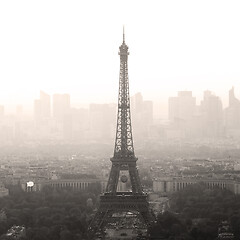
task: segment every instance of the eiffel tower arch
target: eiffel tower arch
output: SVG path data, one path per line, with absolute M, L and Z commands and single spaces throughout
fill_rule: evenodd
M 154 216 L 150 210 L 147 198 L 147 194 L 143 192 L 136 163 L 138 159 L 136 157 L 134 151 L 132 131 L 130 105 L 128 71 L 128 47 L 125 42 L 125 35 L 123 30 L 123 42 L 119 48 L 120 62 L 119 87 L 118 100 L 117 123 L 114 153 L 111 159 L 112 164 L 106 189 L 105 193 L 100 196 L 100 203 L 97 212 L 90 225 L 88 230 L 92 231 L 103 228 L 114 213 L 121 212 L 126 212 L 130 211 L 137 212 L 141 219 L 147 226 L 151 224 L 154 219 Z M 131 191 L 123 191 L 125 192 L 118 191 L 118 187 L 119 181 L 123 183 L 129 182 Z

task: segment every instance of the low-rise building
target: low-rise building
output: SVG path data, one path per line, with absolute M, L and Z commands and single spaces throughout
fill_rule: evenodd
M 240 182 L 237 181 L 233 179 L 209 178 L 194 178 L 174 177 L 172 177 L 167 178 L 163 178 L 155 179 L 153 182 L 153 190 L 154 192 L 163 193 L 168 193 L 175 192 L 181 190 L 190 185 L 198 183 L 203 183 L 210 189 L 217 187 L 223 189 L 227 189 L 231 191 L 236 194 L 240 194 Z
M 26 192 L 41 191 L 44 186 L 50 186 L 54 188 L 72 188 L 73 190 L 77 190 L 84 191 L 88 189 L 91 185 L 96 184 L 100 182 L 99 179 L 55 179 L 57 180 L 52 180 L 34 181 L 25 181 L 21 183 L 21 188 Z

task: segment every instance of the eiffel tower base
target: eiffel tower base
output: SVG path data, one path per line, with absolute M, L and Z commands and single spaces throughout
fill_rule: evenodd
M 133 211 L 139 213 L 139 217 L 141 218 L 142 222 L 146 224 L 146 227 L 150 226 L 153 222 L 155 218 L 154 214 L 150 211 L 149 206 L 147 199 L 147 195 L 143 194 L 136 195 L 131 194 L 128 192 L 117 192 L 116 195 L 111 195 L 107 193 L 100 196 L 100 204 L 98 210 L 89 226 L 89 233 L 92 237 L 96 232 L 101 232 L 104 227 L 109 221 L 108 219 L 112 217 L 113 213 L 122 212 L 129 212 Z

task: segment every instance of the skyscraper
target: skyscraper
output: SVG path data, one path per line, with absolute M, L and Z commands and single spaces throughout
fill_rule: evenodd
M 90 104 L 89 109 L 89 121 L 90 137 L 95 140 L 107 141 L 112 138 L 113 138 L 114 131 L 114 127 L 116 120 L 115 118 L 116 106 L 115 104 Z
M 131 97 L 132 114 L 133 122 L 133 128 L 134 134 L 136 139 L 140 139 L 144 138 L 149 137 L 149 129 L 153 122 L 153 102 L 151 101 L 144 101 L 141 93 L 137 93 Z
M 169 100 L 169 120 L 172 122 L 186 122 L 191 121 L 196 111 L 196 98 L 192 96 L 192 92 L 190 91 L 179 91 L 177 97 L 170 97 Z
M 77 141 L 78 143 L 85 140 L 90 137 L 89 130 L 89 121 L 90 123 L 89 116 L 89 110 L 84 108 L 71 108 L 72 124 L 72 135 L 73 139 Z
M 51 114 L 51 108 L 50 99 L 50 95 L 49 95 L 42 91 L 40 91 L 40 96 L 41 106 L 41 110 L 43 118 L 50 118 Z
M 218 137 L 222 135 L 223 131 L 223 111 L 221 99 L 217 96 L 216 96 L 209 91 L 205 91 L 204 94 L 204 98 L 200 106 L 203 123 L 203 129 L 202 129 L 204 137 Z
M 177 97 L 170 97 L 169 100 L 168 110 L 169 112 L 169 119 L 171 123 L 172 127 L 176 133 L 176 136 L 183 138 L 187 137 L 191 137 L 193 136 L 195 132 L 195 128 L 194 124 L 196 111 L 197 107 L 196 106 L 196 98 L 192 96 L 192 92 L 190 91 L 179 91 Z
M 40 121 L 42 120 L 49 119 L 51 114 L 50 96 L 51 95 L 49 95 L 42 91 L 40 91 L 40 99 L 36 99 L 34 102 L 34 113 L 35 119 Z
M 68 94 L 54 94 L 53 97 L 53 116 L 56 120 L 61 121 L 63 121 L 64 117 L 65 116 L 69 114 L 70 114 L 70 95 Z
M 240 136 L 240 102 L 235 96 L 234 91 L 234 87 L 231 87 L 233 88 L 229 90 L 229 106 L 225 109 L 224 114 L 225 112 L 225 120 L 226 134 L 232 136 Z

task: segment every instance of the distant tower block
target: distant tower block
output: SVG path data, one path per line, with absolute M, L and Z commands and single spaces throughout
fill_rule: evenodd
M 102 228 L 107 223 L 109 218 L 115 213 L 119 212 L 132 211 L 137 212 L 142 220 L 148 226 L 154 218 L 149 208 L 149 204 L 147 200 L 147 194 L 143 193 L 138 172 L 136 165 L 137 158 L 135 157 L 133 144 L 131 120 L 129 91 L 128 70 L 128 47 L 125 43 L 125 36 L 123 32 L 123 44 L 119 47 L 120 63 L 119 90 L 118 101 L 117 124 L 114 154 L 111 159 L 112 165 L 105 193 L 100 198 L 100 203 L 98 211 L 90 225 L 89 229 L 94 231 L 94 228 Z M 131 186 L 131 191 L 123 192 L 118 191 L 120 183 L 124 184 L 128 182 Z

